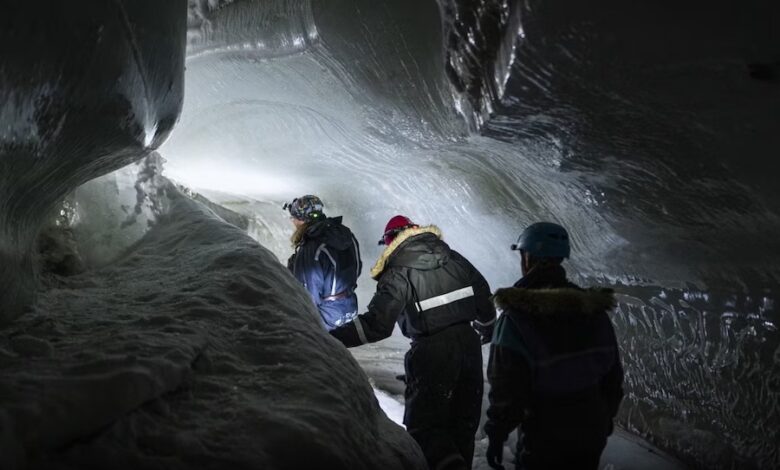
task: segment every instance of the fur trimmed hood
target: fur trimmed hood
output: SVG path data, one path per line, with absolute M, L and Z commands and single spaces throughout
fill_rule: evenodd
M 371 270 L 370 274 L 373 279 L 377 279 L 382 273 L 386 267 L 389 260 L 399 246 L 407 240 L 412 237 L 426 233 L 431 233 L 441 240 L 442 232 L 436 225 L 429 225 L 427 226 L 423 226 L 411 228 L 404 230 L 398 234 L 391 244 L 386 247 Z
M 493 297 L 493 301 L 497 309 L 506 310 L 532 315 L 583 314 L 587 315 L 607 312 L 615 308 L 616 302 L 613 291 L 609 289 L 593 289 L 581 290 L 570 288 L 545 289 L 504 288 L 497 290 Z

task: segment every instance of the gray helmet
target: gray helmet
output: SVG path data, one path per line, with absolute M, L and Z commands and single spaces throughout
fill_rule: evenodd
M 570 254 L 570 249 L 569 236 L 566 230 L 561 226 L 557 224 L 549 222 L 539 222 L 531 225 L 524 230 L 519 237 L 516 244 L 511 245 L 511 250 L 521 250 L 536 258 L 569 258 Z
M 325 206 L 319 197 L 312 195 L 305 195 L 295 199 L 290 203 L 285 203 L 283 207 L 284 210 L 288 210 L 291 216 L 299 220 L 310 222 L 324 218 L 323 208 Z

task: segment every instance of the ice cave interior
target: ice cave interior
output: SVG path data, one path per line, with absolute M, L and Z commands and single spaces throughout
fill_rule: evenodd
M 620 301 L 612 316 L 626 370 L 626 396 L 618 418 L 626 442 L 693 468 L 780 468 L 780 314 L 776 305 L 780 275 L 780 3 L 769 0 L 726 1 L 436 0 L 89 0 L 75 1 L 0 1 L 0 367 L 0 453 L 8 469 L 141 468 L 302 468 L 316 460 L 326 468 L 425 468 L 420 451 L 397 424 L 399 386 L 391 377 L 401 369 L 405 340 L 397 333 L 384 343 L 349 352 L 322 330 L 304 292 L 285 271 L 292 228 L 281 204 L 303 194 L 319 194 L 329 215 L 342 215 L 359 240 L 366 265 L 381 253 L 376 243 L 388 218 L 398 213 L 441 227 L 446 242 L 472 260 L 494 288 L 511 285 L 521 274 L 509 247 L 523 227 L 538 220 L 558 221 L 572 233 L 573 255 L 566 268 L 579 283 L 614 288 Z M 363 309 L 375 287 L 365 268 L 356 291 Z M 659 468 L 632 458 L 623 468 Z

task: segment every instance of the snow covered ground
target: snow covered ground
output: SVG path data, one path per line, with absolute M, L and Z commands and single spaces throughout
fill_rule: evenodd
M 290 469 L 307 468 L 315 461 L 320 468 L 369 469 L 379 468 L 422 469 L 426 464 L 412 439 L 383 414 L 364 373 L 346 350 L 324 331 L 306 294 L 274 256 L 240 230 L 219 220 L 208 210 L 170 188 L 170 211 L 124 256 L 104 268 L 78 276 L 58 279 L 42 294 L 36 308 L 0 332 L 0 466 L 3 470 L 34 469 Z

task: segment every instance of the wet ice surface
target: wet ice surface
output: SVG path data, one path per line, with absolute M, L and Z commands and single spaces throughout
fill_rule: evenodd
M 0 448 L 4 469 L 42 469 L 107 468 L 148 469 L 299 468 L 315 460 L 328 468 L 424 468 L 419 452 L 404 431 L 383 415 L 365 376 L 346 350 L 323 330 L 308 297 L 275 257 L 239 230 L 215 218 L 212 213 L 170 189 L 171 210 L 141 242 L 109 267 L 83 275 L 59 279 L 42 296 L 34 311 L 0 332 Z
M 645 435 L 651 431 L 657 444 L 684 454 L 688 448 L 705 450 L 696 463 L 706 468 L 715 468 L 733 460 L 736 468 L 775 468 L 780 460 L 780 350 L 779 317 L 773 307 L 776 291 L 742 292 L 715 290 L 704 292 L 694 289 L 679 290 L 654 287 L 634 287 L 619 286 L 618 307 L 612 316 L 626 371 L 625 387 L 627 392 L 620 416 L 627 429 Z M 761 456 L 759 462 L 750 462 L 754 456 Z

